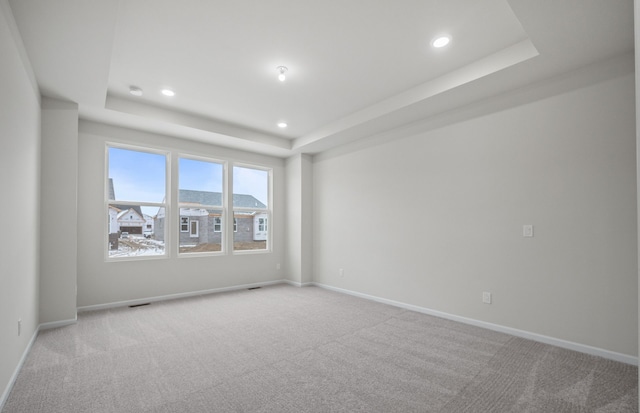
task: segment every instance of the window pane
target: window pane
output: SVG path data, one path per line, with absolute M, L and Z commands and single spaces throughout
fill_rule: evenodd
M 211 206 L 223 207 L 223 173 L 224 169 L 222 164 L 214 162 L 184 158 L 179 158 L 179 192 L 178 196 L 180 209 L 179 253 L 213 252 L 222 250 L 223 228 L 223 209 L 211 209 Z
M 269 226 L 268 214 L 263 211 L 253 211 L 249 212 L 234 212 L 234 250 L 263 250 L 267 249 L 267 245 Z
M 180 208 L 180 213 L 179 252 L 184 253 L 212 252 L 221 251 L 223 228 L 224 219 L 222 215 L 222 210 L 217 210 L 201 208 Z M 186 230 L 182 231 L 183 224 Z
M 165 155 L 118 148 L 108 147 L 109 159 L 108 172 L 109 180 L 109 200 L 163 203 L 165 198 L 166 160 Z
M 257 208 L 266 209 L 268 205 L 269 177 L 269 172 L 263 170 L 240 167 L 233 167 L 233 207 L 246 208 Z
M 222 206 L 223 165 L 219 163 L 181 158 L 179 160 L 179 202 L 182 204 L 187 204 L 213 206 Z
M 164 227 L 159 222 L 159 217 L 164 217 L 164 208 L 139 206 L 128 206 L 124 207 L 111 203 L 108 208 L 108 257 L 123 257 L 146 256 L 164 255 L 165 251 L 164 236 Z

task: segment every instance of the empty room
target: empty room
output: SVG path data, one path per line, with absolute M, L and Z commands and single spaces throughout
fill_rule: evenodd
M 638 412 L 638 292 L 637 51 L 640 33 L 634 26 L 640 5 L 632 0 L 324 0 L 153 0 L 0 0 L 0 175 L 4 237 L 0 241 L 0 412 L 45 412 Z

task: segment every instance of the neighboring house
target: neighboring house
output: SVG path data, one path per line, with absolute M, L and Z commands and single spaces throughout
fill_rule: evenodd
M 154 231 L 154 217 L 143 214 L 140 205 L 123 205 L 110 203 L 108 209 L 108 228 L 109 234 L 119 233 L 120 231 L 132 234 L 138 234 L 151 235 Z M 113 179 L 109 177 L 109 200 L 115 202 L 115 195 Z
M 223 224 L 220 210 L 215 207 L 222 205 L 222 194 L 218 192 L 213 192 L 189 190 L 179 190 L 180 209 L 179 236 L 181 245 L 188 244 L 221 243 L 222 228 Z M 235 242 L 241 242 L 262 241 L 267 239 L 268 229 L 268 215 L 263 212 L 255 211 L 235 215 L 233 228 Z M 251 195 L 239 194 L 233 194 L 233 206 L 238 207 L 263 209 L 267 206 Z M 156 240 L 164 240 L 165 216 L 161 210 L 155 217 L 154 235 Z
M 118 214 L 122 211 L 120 209 L 115 207 L 116 206 L 109 205 L 108 212 L 108 233 L 111 234 L 118 233 L 119 229 L 119 226 L 117 218 L 118 218 Z
M 133 207 L 120 212 L 117 216 L 117 220 L 120 232 L 127 232 L 130 234 L 143 234 L 143 228 L 145 227 L 146 221 L 145 217 L 140 213 Z
M 142 214 L 145 220 L 145 224 L 143 229 L 143 233 L 145 236 L 149 236 L 154 234 L 154 225 L 155 227 L 154 221 L 154 217 L 151 216 L 146 214 Z

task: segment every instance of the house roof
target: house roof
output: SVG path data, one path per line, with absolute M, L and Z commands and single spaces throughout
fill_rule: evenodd
M 139 219 L 144 220 L 145 220 L 142 213 L 139 213 L 134 206 L 129 206 L 131 207 L 126 208 L 122 211 L 118 213 L 117 218 L 119 219 L 124 216 L 128 214 L 131 211 L 135 212 Z
M 197 205 L 218 206 L 222 206 L 222 194 L 219 192 L 214 192 L 190 190 L 181 189 L 179 192 L 179 202 Z M 233 206 L 243 208 L 258 208 L 262 209 L 266 208 L 266 205 L 253 196 L 246 194 L 233 194 Z

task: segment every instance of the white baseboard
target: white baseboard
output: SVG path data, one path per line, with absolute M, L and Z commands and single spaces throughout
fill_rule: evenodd
M 77 323 L 77 315 L 76 318 L 67 320 L 63 320 L 59 321 L 43 323 L 40 324 L 39 327 L 40 330 L 44 330 L 72 325 Z
M 312 286 L 314 285 L 313 282 L 309 282 L 305 283 L 298 282 L 286 279 L 284 280 L 282 280 L 282 282 L 293 286 L 300 287 Z
M 374 301 L 434 316 L 480 327 L 495 331 L 552 345 L 559 347 L 584 353 L 636 366 L 638 365 L 638 357 L 628 355 L 586 345 L 543 335 L 496 324 L 459 316 L 422 307 L 353 291 L 314 282 L 310 284 L 326 289 Z
M 159 296 L 108 303 L 78 307 L 77 310 L 79 312 L 99 310 L 122 307 L 161 301 L 192 297 L 210 294 L 224 292 L 253 288 L 283 283 L 288 281 L 286 280 L 274 280 L 276 281 L 271 281 L 248 284 L 212 289 L 181 293 Z
M 38 335 L 40 330 L 40 326 L 38 326 L 34 332 L 17 365 L 0 399 L 0 411 L 2 411 L 10 393 L 12 389 L 26 359 Z

